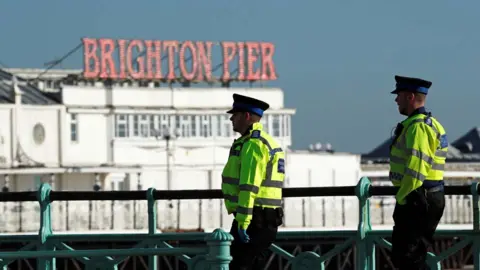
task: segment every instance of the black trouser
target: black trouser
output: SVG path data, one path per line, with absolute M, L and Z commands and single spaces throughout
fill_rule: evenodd
M 393 228 L 392 239 L 392 261 L 397 269 L 404 270 L 411 270 L 430 269 L 426 263 L 427 249 L 433 244 L 433 236 L 443 214 L 445 206 L 445 197 L 443 188 L 429 191 L 422 187 L 412 192 L 407 196 L 405 205 L 396 204 L 393 215 L 395 224 Z
M 238 231 L 238 224 L 236 220 L 233 221 L 230 233 L 234 238 L 231 247 L 231 255 L 233 259 L 230 264 L 229 269 L 234 270 L 252 270 L 263 269 L 268 255 L 268 249 L 275 240 L 277 234 L 278 228 L 282 223 L 283 215 L 283 211 L 281 208 L 273 209 L 255 207 L 253 211 L 253 217 L 251 222 L 247 229 L 247 234 L 249 235 L 250 239 L 249 243 L 244 243 L 240 241 Z

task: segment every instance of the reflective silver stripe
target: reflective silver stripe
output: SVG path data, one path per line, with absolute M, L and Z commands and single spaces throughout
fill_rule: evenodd
M 240 181 L 238 178 L 228 177 L 222 176 L 222 183 L 227 184 L 238 185 Z
M 265 180 L 264 182 L 263 180 L 262 186 L 266 187 L 281 188 L 283 187 L 283 183 L 285 183 L 283 181 L 271 180 Z
M 267 146 L 268 150 L 269 148 L 270 160 L 272 160 L 273 159 L 275 154 L 279 152 L 281 152 L 284 150 L 281 148 L 275 148 L 273 149 L 267 140 L 263 137 L 259 137 L 258 139 Z
M 436 150 L 435 155 L 438 157 L 442 157 L 446 158 L 447 156 L 447 151 L 441 150 Z
M 223 195 L 224 199 L 225 199 L 235 203 L 238 203 L 238 196 L 226 194 Z
M 444 170 L 445 168 L 445 164 L 440 164 L 437 163 L 433 164 L 431 168 L 435 170 Z
M 425 118 L 421 119 L 416 119 L 411 122 L 410 123 L 405 129 L 405 130 L 400 138 L 399 137 L 396 143 L 396 148 L 397 146 L 398 145 L 405 145 L 406 143 L 406 135 L 407 131 L 413 124 L 421 122 L 425 122 Z M 432 124 L 431 126 L 429 125 L 433 130 L 436 134 L 436 138 L 439 139 L 440 139 L 440 135 L 441 136 L 437 129 Z M 402 147 L 397 147 L 400 148 Z
M 266 169 L 266 174 L 265 179 L 260 186 L 265 187 L 282 188 L 283 186 L 283 181 L 278 181 L 272 180 L 273 168 L 273 161 L 275 154 L 284 151 L 280 148 L 276 148 L 272 149 L 271 145 L 269 143 L 265 138 L 260 136 L 258 139 L 263 143 L 266 145 L 269 150 L 270 157 Z
M 419 158 L 426 162 L 430 165 L 432 165 L 434 163 L 433 158 L 422 152 L 415 149 L 408 149 L 406 153 Z
M 437 135 L 437 139 L 441 138 L 440 137 L 440 133 L 433 124 L 432 122 L 432 125 L 429 125 L 433 130 L 436 134 Z
M 272 152 L 272 148 L 269 143 L 265 138 L 260 136 L 258 139 L 263 143 L 266 145 L 270 152 L 271 150 Z
M 423 182 L 426 178 L 426 176 L 420 173 L 408 168 L 405 169 L 405 174 L 406 174 L 415 178 Z
M 262 186 L 264 186 L 264 182 L 266 182 L 271 181 L 272 177 L 273 169 L 273 162 L 269 161 L 267 164 L 266 169 L 266 173 L 265 178 L 261 185 Z
M 278 206 L 278 207 L 282 206 L 282 200 L 280 199 L 276 199 L 260 198 L 256 198 L 254 202 L 254 205 L 257 204 L 264 206 L 266 205 L 271 206 Z M 238 196 L 232 195 L 226 195 L 228 194 L 224 195 L 224 198 L 229 200 L 232 202 L 238 203 Z M 240 206 L 237 207 L 240 209 L 247 209 L 247 208 Z
M 281 148 L 275 148 L 271 150 L 270 153 L 270 160 L 271 160 L 273 159 L 275 154 L 281 152 L 283 152 L 283 149 Z
M 413 149 L 411 149 L 410 154 L 419 158 L 420 158 L 431 165 L 431 168 L 435 170 L 444 170 L 445 166 L 444 164 L 435 163 L 432 158 L 425 154 L 417 150 Z M 407 161 L 406 160 L 402 158 L 396 156 L 392 156 L 391 158 L 390 156 L 390 161 L 394 163 L 403 164 Z
M 420 158 L 432 166 L 432 169 L 437 170 L 444 170 L 445 166 L 444 164 L 439 164 L 434 162 L 433 158 L 417 150 L 413 149 L 407 149 L 405 143 L 406 145 L 406 135 L 407 131 L 413 124 L 421 122 L 425 122 L 426 117 L 422 119 L 416 119 L 411 122 L 406 128 L 402 135 L 395 144 L 395 147 L 401 150 L 403 150 L 407 153 Z M 435 157 L 440 157 L 447 158 L 447 151 L 441 150 L 439 149 L 435 151 Z M 436 134 L 437 141 L 442 136 L 432 123 L 432 125 L 428 125 Z M 392 156 L 390 160 L 395 163 L 402 163 L 401 158 Z
M 282 200 L 272 199 L 258 198 L 255 200 L 255 204 L 259 204 L 264 205 L 281 207 L 282 205 Z M 253 213 L 253 208 L 247 208 L 240 206 L 238 206 L 236 210 L 237 213 L 247 215 L 252 215 Z
M 253 213 L 253 208 L 247 208 L 240 206 L 238 206 L 236 210 L 237 213 L 245 215 L 252 215 Z
M 441 135 L 440 134 L 438 130 L 437 130 L 433 124 L 433 120 L 431 125 L 426 124 L 428 125 L 428 126 L 432 128 L 432 130 L 436 133 L 436 137 L 439 141 Z M 425 122 L 425 119 L 429 118 L 428 116 L 422 119 L 417 119 L 413 121 L 412 122 L 409 126 L 410 127 L 415 121 L 415 123 L 420 122 Z
M 266 172 L 265 178 L 262 182 L 261 187 L 279 188 L 283 188 L 283 181 L 272 180 L 273 169 L 274 165 L 273 160 L 276 153 L 284 151 L 280 148 L 276 148 L 272 149 L 271 145 L 269 143 L 264 137 L 260 136 L 258 139 L 268 148 L 269 152 L 269 161 L 266 167 L 267 171 Z M 262 205 L 275 206 L 282 207 L 282 200 L 278 199 L 256 198 L 253 205 Z M 245 191 L 254 193 L 258 194 L 260 187 L 255 186 L 253 185 L 243 184 L 239 186 L 240 191 Z M 249 215 L 253 215 L 253 208 L 246 208 L 238 205 L 236 212 L 240 214 Z M 228 177 L 222 177 L 222 183 L 237 185 L 240 183 L 240 179 Z M 238 202 L 238 196 L 228 195 L 228 200 L 234 202 Z M 244 143 L 248 142 L 248 139 L 242 142 L 242 148 Z M 229 152 L 234 154 L 234 149 Z
M 282 204 L 282 200 L 276 199 L 258 198 L 256 198 L 255 203 L 257 204 L 273 206 L 281 206 Z
M 436 138 L 439 140 L 441 136 L 440 132 L 437 130 L 433 124 L 433 123 L 432 121 L 432 125 L 429 125 L 433 130 L 436 134 Z
M 257 194 L 259 191 L 259 187 L 252 185 L 247 184 L 243 184 L 239 186 L 240 191 L 247 191 Z

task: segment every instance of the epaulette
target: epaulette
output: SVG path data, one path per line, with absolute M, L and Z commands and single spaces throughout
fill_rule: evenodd
M 448 139 L 447 140 L 447 135 L 445 134 L 443 135 L 441 135 L 440 138 L 440 148 L 445 148 L 449 146 Z
M 260 138 L 261 136 L 261 131 L 259 130 L 253 130 L 251 134 L 250 138 Z
M 432 126 L 432 118 L 431 120 L 430 116 L 428 116 L 424 119 L 424 123 L 430 126 Z

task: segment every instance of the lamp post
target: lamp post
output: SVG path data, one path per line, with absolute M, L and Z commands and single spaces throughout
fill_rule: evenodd
M 164 127 L 161 138 L 166 141 L 166 168 L 167 190 L 171 190 L 172 186 L 171 179 L 171 170 L 170 159 L 171 155 L 170 148 L 170 141 L 173 140 L 177 139 L 180 135 L 181 134 L 179 129 L 174 129 L 173 133 L 172 130 L 169 126 L 165 127 Z M 169 225 L 168 227 L 174 227 L 172 226 L 171 225 L 172 219 L 172 215 L 171 210 L 172 212 L 173 205 L 171 200 L 169 200 L 168 203 L 169 211 L 168 209 L 167 221 Z M 160 137 L 157 131 L 156 139 L 158 140 Z

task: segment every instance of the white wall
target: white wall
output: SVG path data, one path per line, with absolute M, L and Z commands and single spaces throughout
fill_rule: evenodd
M 39 162 L 47 164 L 47 166 L 57 166 L 60 162 L 60 145 L 61 141 L 59 131 L 60 133 L 61 118 L 63 114 L 61 108 L 51 108 L 44 106 L 38 106 L 34 107 L 26 106 L 22 106 L 19 117 L 18 126 L 19 142 L 26 154 L 32 159 Z M 45 127 L 45 141 L 41 144 L 34 143 L 33 129 L 37 122 Z
M 14 158 L 18 154 L 23 165 L 31 165 L 37 162 L 49 166 L 59 166 L 62 157 L 60 151 L 62 139 L 59 133 L 63 122 L 63 118 L 65 114 L 63 106 L 37 106 L 21 105 L 16 111 L 14 105 L 0 105 L 0 120 L 2 124 L 0 127 L 0 155 L 2 156 L 0 164 L 1 167 L 10 167 Z M 43 125 L 45 132 L 44 137 L 44 141 L 40 143 L 35 143 L 33 133 L 34 127 L 37 123 Z M 15 115 L 17 120 L 18 121 L 14 121 Z
M 0 126 L 0 166 L 5 167 L 10 166 L 12 159 L 11 150 L 12 152 L 11 145 L 11 129 L 12 131 L 11 122 L 12 115 L 11 108 L 13 106 L 8 106 L 2 105 L 0 108 L 0 123 L 2 123 Z
M 17 137 L 11 137 L 15 128 L 14 114 L 15 110 L 13 105 L 1 105 L 0 110 L 0 120 L 3 124 L 0 128 L 0 167 L 7 168 L 11 167 L 12 157 L 19 150 L 25 162 L 32 166 L 36 163 L 43 164 L 48 167 L 93 166 L 99 166 L 103 164 L 118 165 L 128 165 L 165 166 L 165 154 L 166 143 L 163 139 L 147 138 L 113 138 L 114 128 L 111 114 L 104 110 L 88 110 L 77 113 L 77 141 L 71 141 L 70 134 L 71 114 L 67 114 L 64 106 L 29 106 L 23 105 L 18 108 L 18 117 Z M 174 155 L 178 164 L 191 166 L 224 162 L 228 154 L 228 147 L 232 144 L 233 138 L 210 137 L 206 138 L 198 137 L 185 138 L 181 137 L 171 142 L 172 147 L 176 147 Z M 45 141 L 41 144 L 35 144 L 33 136 L 33 127 L 39 122 L 45 127 Z M 276 138 L 285 150 L 291 144 L 291 137 Z
M 64 159 L 64 166 L 75 165 L 97 165 L 107 163 L 108 159 L 108 154 L 111 147 L 107 135 L 108 129 L 114 128 L 108 126 L 107 115 L 98 113 L 83 113 L 81 114 L 77 114 L 77 123 L 78 139 L 76 142 L 72 142 L 70 138 L 70 115 L 65 116 L 65 124 L 66 128 L 63 133 L 65 138 Z
M 287 187 L 314 187 L 337 186 L 349 186 L 356 185 L 359 179 L 360 165 L 360 156 L 346 153 L 331 154 L 325 153 L 294 152 L 287 155 Z M 358 221 L 358 201 L 356 197 L 342 197 L 339 196 L 335 197 L 285 198 L 285 222 L 288 227 L 326 227 L 349 226 L 355 226 Z M 345 211 L 348 215 L 344 216 Z
M 247 95 L 264 100 L 269 103 L 272 109 L 279 109 L 284 107 L 284 100 L 283 90 L 276 88 L 174 88 L 114 87 L 107 89 L 104 87 L 82 86 L 67 86 L 63 87 L 62 92 L 64 104 L 68 106 L 89 107 L 104 107 L 108 106 L 123 107 L 143 107 L 188 109 L 197 108 L 205 109 L 220 108 L 227 108 L 233 103 L 232 94 L 235 93 Z
M 360 162 L 360 156 L 358 155 L 347 153 L 335 153 L 335 154 L 298 151 L 297 152 L 289 153 L 287 158 L 288 166 L 287 176 L 290 178 L 288 182 L 289 187 L 327 186 L 339 186 L 356 185 L 359 178 L 359 173 L 361 169 Z
M 114 129 L 113 122 L 108 120 L 112 114 L 91 111 L 90 112 L 85 111 L 77 114 L 78 132 L 78 141 L 74 142 L 70 141 L 70 113 L 65 118 L 64 142 L 63 161 L 64 166 L 95 165 L 103 164 L 105 163 L 119 165 L 165 166 L 166 162 L 166 142 L 162 139 L 157 140 L 153 137 L 145 138 L 138 137 L 118 138 L 113 138 Z M 201 137 L 179 138 L 171 142 L 171 148 L 177 164 L 199 165 L 217 163 L 223 163 L 228 155 L 228 150 L 234 138 L 212 137 L 205 138 Z M 291 136 L 276 138 L 285 150 L 291 143 Z M 113 157 L 110 161 L 110 155 Z M 215 129 L 213 134 L 216 134 Z

